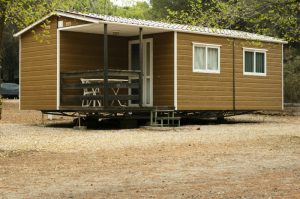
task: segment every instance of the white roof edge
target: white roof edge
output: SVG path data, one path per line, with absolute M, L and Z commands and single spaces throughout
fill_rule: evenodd
M 237 36 L 223 35 L 215 33 L 201 33 L 190 31 L 176 30 L 177 32 L 190 33 L 203 35 L 212 36 L 224 37 L 231 38 L 247 40 L 258 41 L 273 43 L 288 44 L 288 42 L 283 40 L 266 40 L 262 39 L 246 38 L 241 36 Z
M 275 38 L 272 40 L 271 41 L 269 40 L 249 38 L 247 38 L 240 36 L 224 35 L 216 33 L 208 33 L 193 31 L 184 30 L 180 29 L 168 28 L 157 27 L 153 27 L 145 25 L 128 24 L 115 22 L 105 21 L 99 21 L 98 23 L 114 24 L 118 24 L 132 26 L 146 28 L 154 28 L 163 30 L 167 30 L 175 32 L 187 33 L 194 34 L 204 35 L 211 36 L 225 37 L 230 38 L 242 39 L 246 40 L 248 39 L 254 41 L 261 41 L 265 42 L 274 43 L 287 44 L 288 42 L 283 40 L 277 39 L 279 40 L 275 40 Z
M 55 14 L 56 13 L 50 13 L 50 14 L 37 21 L 25 28 L 13 35 L 14 37 L 18 37 L 29 30 L 30 29 L 42 22 Z
M 98 19 L 88 16 L 90 17 L 86 16 L 80 15 L 72 13 L 68 13 L 59 11 L 56 11 L 56 14 L 59 16 L 67 17 L 77 19 L 84 21 L 90 22 L 93 23 L 98 23 L 98 22 L 102 20 Z
M 21 35 L 34 27 L 39 24 L 51 17 L 55 15 L 66 17 L 77 19 L 93 23 L 97 23 L 101 20 L 97 19 L 93 19 L 90 17 L 79 16 L 75 14 L 66 13 L 59 11 L 54 11 L 56 12 L 52 12 L 46 16 L 39 20 L 33 23 L 20 31 L 13 35 L 15 37 L 19 37 Z
M 85 15 L 80 13 L 76 13 L 59 11 L 55 11 L 46 16 L 40 20 L 34 23 L 22 30 L 15 34 L 14 33 L 14 37 L 18 37 L 35 26 L 52 16 L 55 15 L 72 18 L 81 20 L 93 23 L 99 23 L 116 24 L 132 26 L 141 27 L 153 28 L 178 32 L 196 34 L 212 36 L 217 36 L 222 37 L 233 38 L 258 41 L 268 42 L 272 43 L 276 43 L 287 44 L 288 42 L 283 40 L 272 37 L 266 37 L 270 39 L 256 38 L 247 38 L 242 36 L 236 35 L 223 34 L 212 32 L 213 31 L 207 32 L 202 32 L 195 30 L 189 30 L 177 28 L 165 27 L 157 27 L 154 25 L 151 26 L 147 24 L 148 25 L 142 24 L 135 24 L 123 22 L 112 21 L 98 18 L 93 16 Z M 252 33 L 248 33 L 254 35 L 256 35 Z M 237 31 L 235 32 L 239 32 L 241 31 Z

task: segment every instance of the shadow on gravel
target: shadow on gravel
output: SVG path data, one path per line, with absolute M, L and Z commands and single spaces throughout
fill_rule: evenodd
M 188 119 L 182 118 L 181 121 L 182 126 L 187 125 L 212 125 L 229 124 L 254 124 L 261 123 L 264 121 L 253 121 L 239 120 L 231 118 L 219 119 Z
M 114 119 L 107 119 L 98 121 L 97 119 L 87 119 L 81 121 L 81 126 L 85 126 L 88 130 L 110 130 L 131 129 L 135 129 L 139 128 L 143 126 L 147 126 L 149 122 L 148 120 L 132 120 L 124 119 L 120 120 Z M 254 124 L 261 123 L 264 121 L 254 121 L 238 120 L 234 118 L 220 119 L 193 119 L 189 118 L 189 119 L 185 118 L 181 119 L 181 126 L 198 125 L 209 125 L 232 124 Z M 55 123 L 45 124 L 45 127 L 58 128 L 73 128 L 74 126 L 78 126 L 78 119 L 74 119 L 74 121 L 72 122 Z
M 92 119 L 88 119 L 86 120 L 82 119 L 81 122 L 81 126 L 82 126 L 89 130 L 111 130 L 130 129 L 135 129 L 140 127 L 141 126 L 145 126 L 146 122 L 146 121 L 126 120 L 106 119 L 102 120 Z M 45 127 L 58 128 L 73 128 L 78 125 L 78 119 L 74 119 L 73 122 L 55 123 L 45 124 Z

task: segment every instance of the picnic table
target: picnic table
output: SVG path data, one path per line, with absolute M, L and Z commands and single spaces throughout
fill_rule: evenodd
M 92 79 L 82 78 L 80 79 L 83 85 L 84 84 L 92 84 L 99 83 L 99 87 L 84 88 L 83 90 L 83 94 L 84 96 L 93 95 L 100 95 L 103 93 L 103 89 L 100 85 L 104 82 L 104 79 Z M 101 100 L 82 100 L 82 106 L 85 107 L 93 105 L 91 106 L 95 107 L 98 106 L 102 106 L 102 104 Z M 128 82 L 128 79 L 108 79 L 108 82 L 120 82 L 118 83 Z M 114 95 L 116 96 L 119 94 L 120 88 L 115 88 L 111 87 L 111 91 L 112 90 Z M 111 103 L 112 106 L 116 100 L 120 106 L 126 106 L 124 103 L 123 105 L 119 99 L 114 99 Z

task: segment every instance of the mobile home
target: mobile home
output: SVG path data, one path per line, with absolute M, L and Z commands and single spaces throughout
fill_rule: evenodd
M 197 113 L 210 111 L 231 112 L 262 110 L 283 110 L 283 45 L 287 42 L 276 38 L 238 31 L 175 24 L 83 13 L 59 11 L 52 13 L 14 35 L 19 38 L 20 50 L 20 110 L 40 110 L 46 112 L 66 112 L 70 111 L 85 112 L 123 112 L 146 111 L 156 109 L 171 109 L 178 113 Z

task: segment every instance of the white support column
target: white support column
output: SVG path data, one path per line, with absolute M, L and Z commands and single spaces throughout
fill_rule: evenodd
M 177 100 L 177 32 L 174 32 L 174 105 L 176 111 L 177 109 L 177 105 L 178 107 Z
M 143 48 L 143 28 L 139 28 L 139 63 L 140 67 L 139 84 L 139 106 L 142 107 L 144 103 L 144 97 L 143 99 L 144 93 L 144 70 L 143 72 L 144 65 Z
M 60 85 L 61 87 L 60 82 L 60 29 L 57 29 L 57 110 L 59 110 L 60 106 Z
M 284 110 L 284 44 L 282 44 L 282 110 Z
M 21 84 L 21 62 L 22 58 L 21 60 L 22 47 L 21 38 L 21 34 L 19 37 L 19 110 L 21 110 L 21 87 L 22 89 Z

